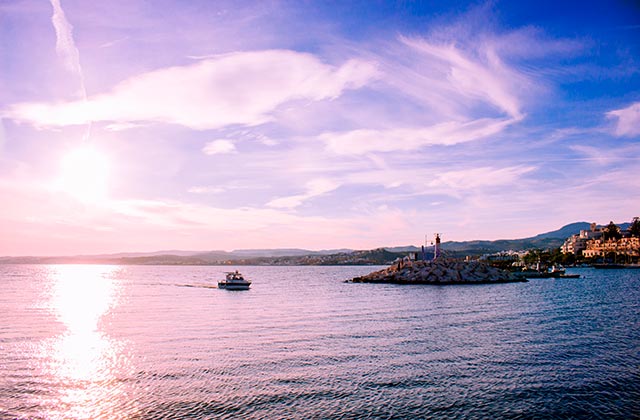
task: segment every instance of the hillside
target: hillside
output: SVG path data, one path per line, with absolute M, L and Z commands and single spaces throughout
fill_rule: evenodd
M 577 234 L 582 230 L 589 230 L 591 224 L 587 222 L 576 222 L 564 226 L 557 230 L 545 233 L 539 234 L 533 237 L 527 239 L 541 239 L 556 238 L 565 239 L 572 235 Z
M 348 265 L 386 264 L 410 252 L 419 252 L 421 248 L 411 245 L 399 247 L 378 248 L 373 250 L 357 250 L 341 249 L 314 251 L 302 249 L 251 249 L 228 251 L 180 251 L 180 250 L 91 255 L 38 257 L 23 256 L 19 257 L 0 257 L 0 264 L 112 264 L 135 265 Z M 589 228 L 590 224 L 586 222 L 579 222 L 566 225 L 557 230 L 540 234 L 530 238 L 489 241 L 485 240 L 463 241 L 450 241 L 442 243 L 442 250 L 451 257 L 478 256 L 484 254 L 510 250 L 518 251 L 534 249 L 547 249 L 559 247 L 567 237 Z M 628 228 L 629 223 L 618 224 L 623 229 Z M 427 252 L 433 252 L 431 247 Z
M 441 247 L 444 252 L 453 257 L 475 256 L 509 250 L 516 251 L 535 249 L 547 249 L 560 247 L 566 238 L 583 230 L 590 228 L 590 223 L 586 222 L 576 222 L 564 226 L 557 230 L 536 235 L 532 237 L 519 239 L 506 239 L 490 241 L 486 240 L 460 241 L 446 241 L 442 243 Z M 385 248 L 389 251 L 394 252 L 417 252 L 421 250 L 414 246 L 399 247 Z M 623 230 L 628 223 L 620 225 Z

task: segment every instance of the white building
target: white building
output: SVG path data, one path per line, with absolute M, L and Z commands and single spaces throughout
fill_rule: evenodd
M 582 251 L 587 250 L 587 245 L 589 241 L 601 238 L 603 233 L 601 229 L 597 227 L 596 223 L 592 223 L 589 230 L 581 230 L 579 234 L 572 235 L 568 238 L 561 247 L 561 252 L 565 254 L 570 254 L 578 255 Z

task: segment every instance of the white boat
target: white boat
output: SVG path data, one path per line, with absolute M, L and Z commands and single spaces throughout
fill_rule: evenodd
M 244 279 L 243 275 L 236 270 L 235 272 L 227 272 L 225 280 L 218 281 L 218 288 L 222 289 L 233 290 L 249 290 L 251 283 L 251 281 Z

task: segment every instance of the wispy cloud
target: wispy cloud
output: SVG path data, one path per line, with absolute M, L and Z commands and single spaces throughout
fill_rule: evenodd
M 525 174 L 532 171 L 536 168 L 532 166 L 513 166 L 504 168 L 488 167 L 481 167 L 454 171 L 444 172 L 435 176 L 433 180 L 427 183 L 427 187 L 443 187 L 448 190 L 452 191 L 473 190 L 477 188 L 490 186 L 492 187 L 516 184 L 519 179 Z
M 531 99 L 546 91 L 544 84 L 534 78 L 523 68 L 515 64 L 522 60 L 521 51 L 515 59 L 513 52 L 504 48 L 505 40 L 512 35 L 481 34 L 463 38 L 449 27 L 438 27 L 433 29 L 434 35 L 421 37 L 399 36 L 394 42 L 390 41 L 375 49 L 365 56 L 378 62 L 384 83 L 394 89 L 397 94 L 402 94 L 424 107 L 425 112 L 420 119 L 427 121 L 440 121 L 444 118 L 453 120 L 464 121 L 481 117 L 506 117 L 516 120 L 523 120 Z M 521 34 L 519 41 L 535 42 Z
M 221 187 L 211 186 L 194 186 L 187 189 L 188 193 L 199 194 L 216 194 L 221 193 L 225 191 L 225 188 Z
M 618 166 L 635 162 L 640 162 L 640 145 L 633 144 L 623 147 L 617 147 L 612 145 L 605 147 L 597 147 L 585 145 L 573 145 L 569 148 L 583 156 L 582 160 L 595 163 L 602 166 L 609 165 L 614 165 Z
M 202 61 L 191 65 L 166 68 L 139 75 L 117 85 L 111 92 L 91 97 L 86 101 L 78 101 L 59 104 L 35 103 L 18 104 L 10 108 L 7 114 L 11 118 L 31 122 L 40 126 L 61 126 L 81 124 L 91 121 L 117 122 L 121 123 L 146 121 L 179 124 L 196 130 L 213 129 L 233 124 L 256 125 L 271 120 L 270 113 L 283 103 L 295 100 L 316 101 L 339 97 L 345 89 L 357 89 L 375 78 L 377 74 L 375 66 L 371 63 L 360 60 L 350 60 L 338 67 L 323 63 L 314 55 L 285 50 L 268 50 L 264 51 L 233 53 Z
M 270 201 L 267 205 L 268 207 L 279 208 L 286 208 L 288 209 L 297 207 L 303 204 L 303 202 L 310 199 L 333 191 L 339 187 L 341 183 L 328 179 L 315 179 L 310 181 L 306 185 L 306 192 L 302 194 L 278 198 Z
M 496 51 L 487 44 L 477 48 L 475 60 L 454 44 L 438 45 L 423 39 L 413 39 L 401 37 L 401 41 L 426 58 L 430 58 L 445 66 L 440 68 L 447 73 L 445 77 L 437 77 L 441 80 L 446 80 L 450 86 L 446 87 L 456 94 L 464 97 L 468 100 L 475 99 L 491 104 L 517 121 L 523 117 L 521 100 L 515 94 L 518 84 L 528 83 L 526 78 L 503 63 Z
M 464 192 L 472 191 L 479 192 L 485 188 L 500 186 L 514 185 L 518 183 L 522 176 L 535 170 L 534 166 L 517 165 L 504 167 L 490 166 L 447 170 L 439 167 L 427 168 L 392 169 L 368 171 L 363 171 L 349 175 L 348 182 L 355 184 L 369 184 L 380 185 L 386 188 L 396 188 L 402 186 L 408 187 L 412 194 L 437 194 L 457 196 Z
M 61 5 L 60 0 L 50 0 L 53 10 L 52 21 L 56 34 L 56 50 L 58 54 L 62 59 L 65 66 L 74 76 L 78 77 L 80 84 L 80 95 L 85 101 L 87 96 L 82 68 L 80 62 L 79 52 L 75 44 L 73 36 L 73 28 L 67 19 Z
M 207 143 L 202 150 L 204 154 L 210 155 L 221 154 L 236 153 L 236 148 L 233 142 L 229 140 L 225 139 L 219 139 Z
M 501 57 L 504 36 L 469 38 L 457 43 L 455 38 L 448 39 L 439 33 L 439 37 L 425 38 L 400 36 L 395 42 L 388 43 L 378 51 L 369 53 L 366 57 L 379 63 L 380 81 L 375 87 L 389 95 L 390 103 L 406 107 L 407 96 L 418 104 L 419 113 L 413 107 L 411 119 L 399 114 L 399 122 L 385 117 L 379 118 L 380 111 L 374 109 L 367 128 L 362 126 L 351 130 L 326 132 L 319 136 L 320 140 L 326 143 L 328 150 L 340 154 L 363 154 L 374 152 L 413 151 L 435 145 L 453 145 L 497 135 L 510 126 L 521 122 L 526 116 L 526 108 L 538 91 L 543 91 L 541 84 Z M 456 34 L 444 29 L 442 33 Z
M 409 151 L 432 145 L 451 145 L 476 140 L 499 132 L 514 121 L 509 119 L 479 119 L 468 122 L 449 121 L 428 127 L 420 128 L 407 128 L 383 130 L 362 129 L 338 133 L 325 133 L 319 136 L 321 140 L 325 141 L 329 150 L 339 154 L 362 154 L 374 152 Z
M 616 120 L 616 126 L 614 132 L 615 136 L 622 136 L 631 137 L 640 135 L 640 102 L 636 102 L 627 107 L 611 111 L 606 114 L 609 118 Z
M 2 152 L 3 152 L 6 139 L 4 124 L 2 119 L 0 117 L 0 159 L 2 159 Z
M 109 48 L 128 40 L 129 38 L 130 37 L 126 36 L 107 42 L 106 42 L 100 45 L 99 48 Z

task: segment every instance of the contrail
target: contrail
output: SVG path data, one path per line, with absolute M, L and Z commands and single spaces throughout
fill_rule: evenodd
M 80 62 L 79 52 L 75 44 L 72 32 L 73 27 L 67 19 L 61 5 L 60 0 L 50 0 L 53 10 L 53 14 L 51 19 L 56 33 L 56 49 L 58 56 L 62 59 L 65 66 L 71 73 L 78 77 L 80 85 L 80 95 L 86 104 L 87 96 L 83 72 Z M 83 138 L 86 140 L 89 138 L 91 130 L 91 122 L 90 120 Z

